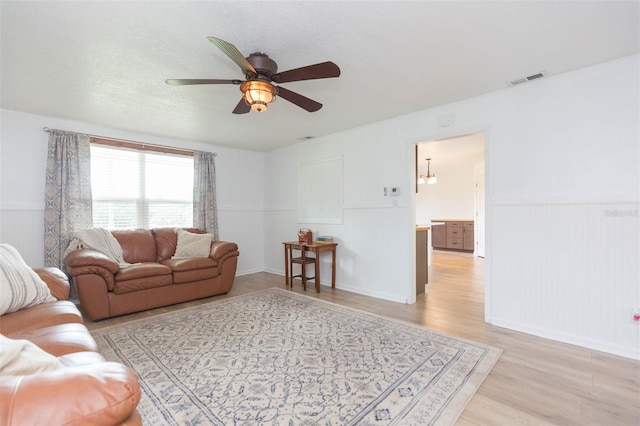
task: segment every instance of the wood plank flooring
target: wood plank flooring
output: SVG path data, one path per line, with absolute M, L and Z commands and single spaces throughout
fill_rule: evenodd
M 301 282 L 295 281 L 293 291 L 324 300 L 356 308 L 399 320 L 413 323 L 501 348 L 505 351 L 459 419 L 457 425 L 608 425 L 640 426 L 640 362 L 633 360 L 508 330 L 484 323 L 483 259 L 464 253 L 434 251 L 426 290 L 413 305 L 398 304 L 323 286 L 319 295 L 312 289 L 303 292 Z M 88 329 L 95 329 L 157 314 L 261 290 L 275 286 L 284 288 L 284 277 L 266 272 L 237 277 L 231 292 L 225 295 L 96 322 L 86 320 Z

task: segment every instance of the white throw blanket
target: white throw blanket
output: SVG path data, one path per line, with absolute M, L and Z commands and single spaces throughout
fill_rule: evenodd
M 109 230 L 102 228 L 87 228 L 75 232 L 68 247 L 65 252 L 64 256 L 73 251 L 82 248 L 89 248 L 98 251 L 118 263 L 120 268 L 125 268 L 131 266 L 132 264 L 125 262 L 121 246 Z
M 29 375 L 56 370 L 64 367 L 61 363 L 58 358 L 46 352 L 30 341 L 20 339 L 16 340 L 8 338 L 0 334 L 0 367 L 0 376 L 20 376 Z

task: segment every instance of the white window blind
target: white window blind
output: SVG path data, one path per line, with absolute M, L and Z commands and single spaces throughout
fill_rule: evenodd
M 193 157 L 129 149 L 91 144 L 91 179 L 93 203 L 93 226 L 111 229 L 128 229 L 164 227 L 193 227 Z

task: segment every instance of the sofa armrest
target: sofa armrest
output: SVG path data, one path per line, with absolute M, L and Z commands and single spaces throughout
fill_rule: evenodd
M 74 273 L 76 269 L 89 266 L 95 266 L 103 268 L 110 272 L 111 274 L 115 274 L 119 269 L 118 263 L 107 256 L 97 251 L 89 249 L 79 249 L 68 254 L 65 259 L 65 263 L 67 270 L 71 276 L 77 276 L 78 274 Z
M 235 255 L 239 254 L 238 252 L 238 247 L 236 243 L 223 241 L 213 241 L 211 245 L 210 253 L 209 257 L 214 260 L 220 262 L 222 258 L 234 252 L 236 252 Z
M 52 295 L 58 300 L 68 300 L 70 292 L 70 284 L 66 275 L 59 269 L 55 267 L 45 267 L 43 268 L 34 268 L 34 270 L 38 275 L 48 286 Z
M 104 291 L 113 291 L 115 283 L 115 274 L 119 271 L 119 267 L 118 263 L 102 253 L 89 249 L 79 249 L 68 254 L 65 259 L 65 263 L 67 271 L 72 278 L 79 294 L 81 293 L 80 285 L 77 277 L 84 275 L 97 275 L 103 279 L 98 282 L 103 282 L 106 286 Z
M 65 368 L 50 372 L 24 376 L 5 376 L 0 379 L 0 425 L 33 425 L 37 424 L 58 425 L 80 425 L 95 424 L 114 425 L 121 424 L 129 419 L 135 411 L 140 398 L 140 386 L 136 374 L 122 364 L 109 362 Z

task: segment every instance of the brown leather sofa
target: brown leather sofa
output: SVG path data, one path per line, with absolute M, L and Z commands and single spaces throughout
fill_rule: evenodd
M 82 425 L 91 424 L 114 425 L 142 425 L 141 419 L 136 407 L 140 398 L 140 385 L 134 372 L 121 363 L 108 362 L 98 352 L 96 343 L 83 324 L 82 317 L 75 305 L 68 300 L 70 286 L 66 276 L 57 268 L 34 269 L 50 289 L 51 294 L 59 300 L 45 303 L 0 316 L 0 334 L 12 339 L 26 339 L 57 358 L 62 365 L 61 369 L 20 376 L 0 376 L 0 425 Z
M 209 257 L 203 257 L 172 259 L 177 247 L 177 234 L 173 228 L 159 228 L 150 230 L 111 231 L 122 248 L 125 262 L 135 265 L 121 269 L 118 263 L 97 251 L 89 249 L 79 249 L 68 254 L 65 259 L 66 268 L 71 277 L 76 288 L 82 309 L 90 319 L 97 320 L 226 293 L 231 289 L 235 276 L 239 254 L 237 244 L 231 242 L 215 241 L 211 243 Z M 205 232 L 195 229 L 186 229 L 187 231 L 200 234 Z

